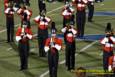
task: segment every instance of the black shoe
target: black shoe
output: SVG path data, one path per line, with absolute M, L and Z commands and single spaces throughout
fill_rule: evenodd
M 8 43 L 10 43 L 10 41 L 5 42 Z
M 46 55 L 39 55 L 39 57 L 46 57 Z
M 65 64 L 66 68 L 68 65 L 66 62 Z
M 74 66 L 73 68 L 72 66 L 71 70 L 75 70 Z
M 14 40 L 11 40 L 11 42 L 14 42 Z
M 20 71 L 24 70 L 22 69 L 22 68 L 18 70 Z
M 67 71 L 71 71 L 71 69 L 69 68 L 67 68 Z
M 20 71 L 28 70 L 27 69 L 27 68 L 21 68 Z
M 88 20 L 88 22 L 93 22 L 93 20 Z
M 41 55 L 40 53 L 40 57 L 46 57 L 46 53 L 42 53 Z

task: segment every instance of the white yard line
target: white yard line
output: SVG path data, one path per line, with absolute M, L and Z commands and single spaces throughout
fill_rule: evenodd
M 7 51 L 9 51 L 13 48 L 8 48 Z
M 103 52 L 102 52 L 98 55 L 102 56 L 103 54 Z
M 30 49 L 31 52 L 36 50 L 34 49 L 36 48 L 34 48 Z M 9 51 L 13 49 L 14 48 L 8 48 L 7 51 Z
M 84 47 L 80 50 L 80 52 L 84 52 L 84 51 L 92 46 L 99 41 L 95 41 L 90 44 Z M 40 77 L 42 77 L 46 76 L 49 72 L 49 70 L 47 70 L 47 71 L 41 74 Z M 62 61 L 58 63 L 60 64 L 64 64 L 65 62 L 65 60 Z M 76 57 L 78 54 L 75 54 Z
M 95 41 L 90 44 L 81 49 L 80 52 L 82 52 L 95 44 L 97 41 Z
M 61 6 L 48 12 L 46 13 L 49 14 L 53 12 L 62 8 L 64 6 Z M 6 31 L 6 29 L 4 29 L 0 31 L 0 34 Z M 16 28 L 19 24 L 16 24 L 18 25 L 15 25 Z M 33 18 L 29 21 L 31 21 L 35 18 Z

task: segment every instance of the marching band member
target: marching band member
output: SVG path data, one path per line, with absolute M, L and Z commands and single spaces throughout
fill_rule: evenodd
M 59 52 L 57 51 L 60 51 L 62 47 L 62 40 L 57 37 L 56 38 L 56 33 L 51 34 L 51 37 L 46 39 L 45 46 L 44 48 L 45 52 L 48 52 L 48 57 L 49 71 L 50 77 L 57 77 L 58 61 L 59 57 Z
M 8 5 L 8 6 L 5 10 L 6 17 L 6 21 L 7 33 L 7 42 L 13 42 L 14 41 L 13 37 L 14 39 L 14 12 L 15 12 L 13 8 L 13 3 L 11 1 Z
M 66 4 L 62 11 L 63 21 L 63 27 L 65 27 L 67 23 L 71 22 L 72 19 L 74 15 L 73 12 L 74 14 L 74 9 L 73 9 L 71 4 L 68 2 L 66 2 Z
M 68 69 L 66 70 L 70 70 L 68 71 L 73 70 L 74 70 L 75 66 L 75 52 L 76 48 L 75 41 L 75 37 L 77 33 L 77 32 L 73 27 L 73 25 L 69 26 L 71 25 L 69 25 L 67 26 L 63 28 L 62 27 L 62 32 L 65 33 L 65 38 L 66 44 L 65 42 L 66 46 L 66 54 L 65 52 L 66 60 L 66 65 Z
M 46 55 L 45 50 L 44 52 L 44 47 L 45 41 L 48 37 L 48 26 L 51 20 L 49 17 L 45 16 L 45 12 L 44 11 L 40 14 L 42 15 L 37 16 L 34 20 L 38 25 L 38 38 L 39 52 L 39 56 L 41 57 L 45 57 Z
M 93 22 L 92 19 L 93 19 L 94 9 L 94 0 L 88 0 L 88 4 L 87 4 L 89 12 L 88 13 L 88 22 Z
M 109 57 L 113 55 L 113 44 L 115 44 L 115 38 L 113 36 L 111 27 L 111 23 L 107 23 L 107 26 L 105 32 L 106 32 L 106 36 L 102 39 L 100 41 L 101 45 L 102 43 L 103 53 L 103 66 L 105 73 L 108 69 L 108 65 L 109 61 L 108 63 Z
M 28 22 L 28 26 L 30 26 L 30 19 L 32 15 L 32 11 L 25 6 L 23 6 L 23 7 L 17 10 L 17 14 L 20 15 L 21 19 L 21 22 L 26 21 Z
M 26 21 L 23 21 L 22 25 L 20 26 L 22 27 L 19 27 L 16 33 L 16 41 L 18 42 L 18 46 L 20 59 L 21 64 L 20 67 L 21 67 L 20 70 L 26 70 L 28 67 L 28 59 L 30 47 L 29 46 L 29 40 L 31 40 L 33 36 L 32 33 L 31 28 L 28 26 Z
M 73 4 L 75 7 L 77 11 L 76 14 L 76 20 L 78 32 L 78 37 L 83 37 L 84 35 L 84 31 L 86 19 L 86 11 L 85 13 L 87 2 L 89 1 L 85 0 L 72 0 Z

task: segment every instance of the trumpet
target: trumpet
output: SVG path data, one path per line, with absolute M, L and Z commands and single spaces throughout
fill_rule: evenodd
M 26 34 L 24 26 L 22 29 L 21 36 L 22 38 L 26 38 Z
M 55 41 L 53 37 L 51 37 L 50 45 L 50 49 L 51 48 L 55 46 Z

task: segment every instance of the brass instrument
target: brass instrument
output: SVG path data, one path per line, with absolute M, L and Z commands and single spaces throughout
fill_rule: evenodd
M 50 44 L 50 48 L 54 47 L 55 46 L 55 42 L 54 37 L 51 37 Z

